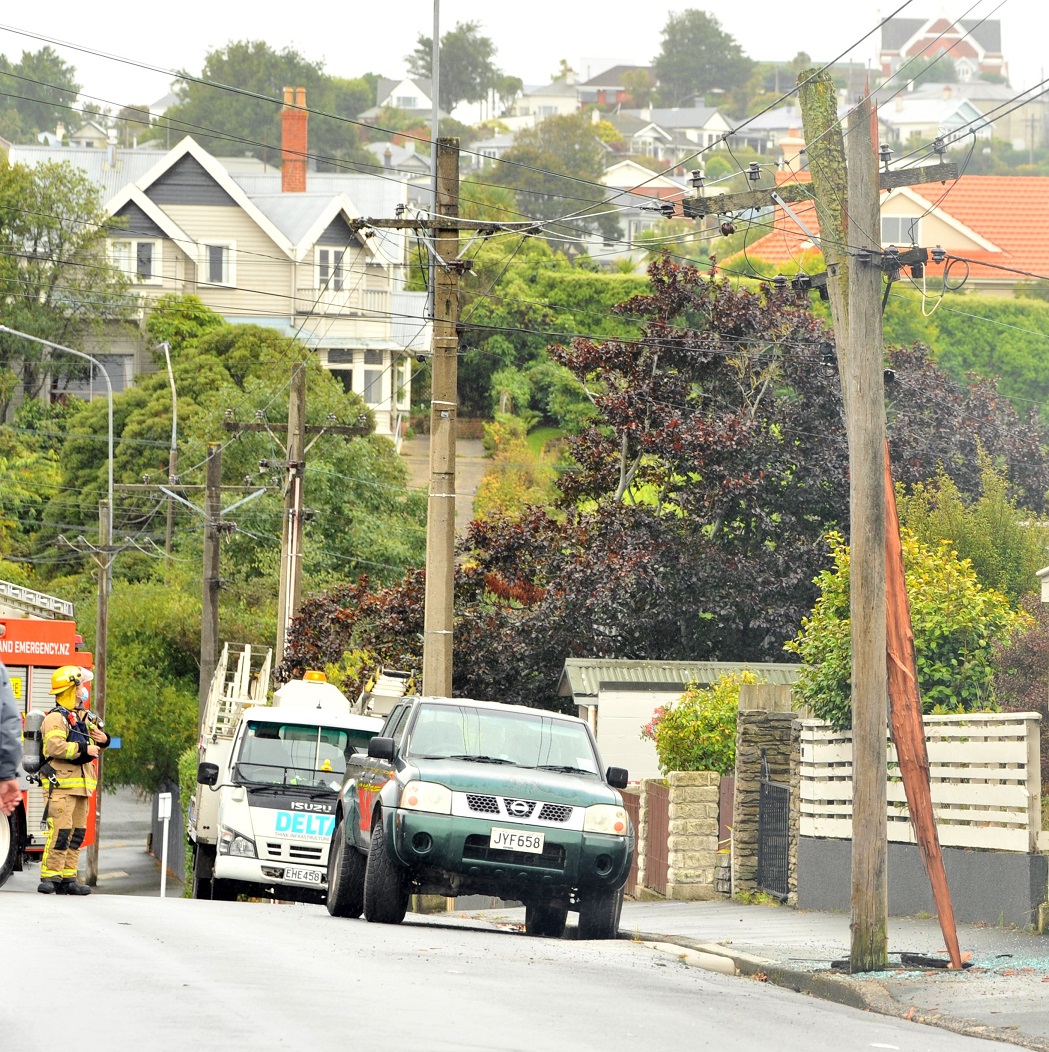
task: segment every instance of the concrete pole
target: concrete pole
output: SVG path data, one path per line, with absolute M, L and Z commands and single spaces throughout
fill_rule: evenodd
M 218 657 L 218 603 L 220 582 L 219 574 L 221 501 L 221 443 L 209 443 L 207 448 L 202 607 L 199 697 L 199 723 L 203 723 L 207 700 Z

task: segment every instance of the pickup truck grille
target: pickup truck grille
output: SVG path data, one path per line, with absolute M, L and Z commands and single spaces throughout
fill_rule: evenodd
M 323 850 L 321 846 L 280 842 L 264 842 L 265 857 L 271 859 L 280 859 L 318 863 L 321 859 Z
M 572 806 L 538 802 L 511 798 L 500 798 L 492 795 L 472 794 L 467 793 L 466 800 L 470 811 L 482 814 L 508 817 L 521 820 L 533 818 L 546 822 L 564 823 L 570 821 L 573 811 Z
M 500 863 L 510 866 L 535 867 L 563 870 L 565 866 L 565 853 L 563 845 L 546 844 L 541 854 L 492 849 L 487 836 L 474 834 L 466 837 L 463 852 L 463 860 L 480 860 L 493 863 Z

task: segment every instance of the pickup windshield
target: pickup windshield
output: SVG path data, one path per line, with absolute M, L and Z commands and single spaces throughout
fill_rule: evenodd
M 417 758 L 452 758 L 487 763 L 496 763 L 582 774 L 597 774 L 599 766 L 590 737 L 584 724 L 538 711 L 533 714 L 470 706 L 430 705 L 424 703 L 419 706 L 410 731 L 408 754 Z
M 258 721 L 249 721 L 237 760 L 235 775 L 237 780 L 250 785 L 300 786 L 305 789 L 320 788 L 334 792 L 340 788 L 348 756 L 356 749 L 365 750 L 371 733 L 342 728 Z

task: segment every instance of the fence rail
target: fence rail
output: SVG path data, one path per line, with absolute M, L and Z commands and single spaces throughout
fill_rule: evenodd
M 932 797 L 941 845 L 1025 852 L 1035 851 L 1041 824 L 1041 797 L 1039 751 L 1039 715 L 1032 713 L 974 713 L 958 716 L 929 716 L 924 719 L 929 760 Z M 852 731 L 837 731 L 820 720 L 803 720 L 801 726 L 800 834 L 805 837 L 852 838 Z M 894 747 L 890 741 L 887 772 L 888 834 L 889 841 L 915 843 Z

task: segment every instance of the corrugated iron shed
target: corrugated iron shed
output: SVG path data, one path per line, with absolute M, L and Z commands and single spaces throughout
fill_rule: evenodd
M 725 675 L 746 670 L 760 675 L 767 683 L 792 685 L 796 683 L 801 665 L 781 663 L 697 661 L 635 661 L 631 660 L 570 658 L 566 660 L 558 688 L 559 697 L 573 697 L 577 703 L 586 703 L 587 699 L 596 699 L 601 689 L 652 691 L 684 690 L 693 681 L 702 686 L 709 686 Z

